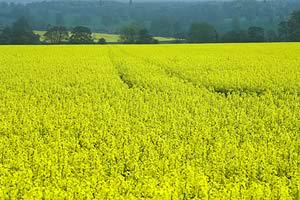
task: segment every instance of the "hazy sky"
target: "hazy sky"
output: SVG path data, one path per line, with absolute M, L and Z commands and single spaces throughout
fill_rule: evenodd
M 135 2 L 166 2 L 170 1 L 181 2 L 192 2 L 209 1 L 229 1 L 227 0 L 132 0 Z M 0 0 L 0 2 L 13 2 L 24 3 L 40 1 L 60 1 L 58 0 Z M 64 1 L 100 1 L 98 0 L 61 0 Z M 127 2 L 130 0 L 103 0 L 106 1 L 116 1 Z

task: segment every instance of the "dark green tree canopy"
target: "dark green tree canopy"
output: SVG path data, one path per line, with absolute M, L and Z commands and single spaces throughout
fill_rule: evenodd
M 154 19 L 151 21 L 150 28 L 151 33 L 153 33 L 160 36 L 166 36 L 164 37 L 171 36 L 176 36 L 176 34 L 182 32 L 182 28 L 180 23 L 178 23 L 175 19 L 168 17 L 161 17 Z
M 279 23 L 278 28 L 278 36 L 280 41 L 288 41 L 289 39 L 289 34 L 288 23 L 287 21 L 283 21 Z
M 222 42 L 238 43 L 241 42 L 247 41 L 247 32 L 242 30 L 238 30 L 234 31 L 230 31 L 226 33 L 222 36 Z
M 145 28 L 141 29 L 138 32 L 136 42 L 138 44 L 149 44 L 158 43 L 158 41 L 157 41 L 150 35 L 148 30 Z
M 93 43 L 92 33 L 90 29 L 87 27 L 81 26 L 77 26 L 72 30 L 70 39 L 70 43 L 77 44 L 88 44 Z
M 10 44 L 11 42 L 11 29 L 8 27 L 4 28 L 0 33 L 0 44 Z
M 120 33 L 120 42 L 127 44 L 151 44 L 158 43 L 158 41 L 153 38 L 149 33 L 149 32 L 146 28 L 142 28 L 134 24 L 133 24 L 123 28 Z
M 22 17 L 19 19 L 14 23 L 13 24 L 11 30 L 11 43 L 14 44 L 35 44 L 39 43 L 39 36 L 35 34 L 34 34 L 32 29 L 29 25 L 25 17 Z
M 67 42 L 69 38 L 69 34 L 67 28 L 62 26 L 53 26 L 55 27 L 51 27 L 44 35 L 46 43 L 47 42 L 56 44 L 64 42 Z
M 127 44 L 131 44 L 135 43 L 136 39 L 137 39 L 136 36 L 137 38 L 138 27 L 134 25 L 129 25 L 127 26 L 122 28 L 120 32 L 120 42 Z
M 288 30 L 289 40 L 292 41 L 300 41 L 300 10 L 298 11 L 294 11 L 291 16 L 289 20 L 288 21 Z
M 193 23 L 190 27 L 188 37 L 188 41 L 192 43 L 210 43 L 217 42 L 217 33 L 214 27 L 206 23 Z
M 98 44 L 106 44 L 107 43 L 105 39 L 106 38 L 101 38 L 98 40 Z
M 248 28 L 248 41 L 251 42 L 263 42 L 265 39 L 265 32 L 263 28 L 255 26 L 253 26 Z
M 279 41 L 278 34 L 273 30 L 268 30 L 266 33 L 266 41 L 269 42 L 275 42 Z

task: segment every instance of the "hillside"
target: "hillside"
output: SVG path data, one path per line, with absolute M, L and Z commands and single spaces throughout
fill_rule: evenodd
M 8 4 L 4 3 L 0 4 L 0 27 L 12 24 L 16 20 L 21 16 L 25 16 L 30 22 L 31 26 L 36 30 L 47 30 L 48 25 L 62 25 L 71 28 L 78 25 L 87 26 L 95 32 L 118 34 L 123 27 L 129 24 L 137 24 L 148 29 L 152 35 L 167 37 L 184 37 L 187 33 L 192 23 L 197 22 L 205 22 L 211 24 L 221 34 L 231 30 L 244 30 L 251 26 L 258 26 L 264 28 L 266 32 L 277 31 L 279 23 L 290 15 L 293 10 L 300 9 L 300 1 L 286 0 L 288 1 L 235 1 L 225 2 L 221 1 L 205 2 L 169 2 L 135 3 L 130 6 L 124 3 L 110 1 L 106 1 L 101 5 L 95 1 L 91 2 L 75 1 L 57 1 L 53 2 L 47 1 L 31 3 L 26 5 Z

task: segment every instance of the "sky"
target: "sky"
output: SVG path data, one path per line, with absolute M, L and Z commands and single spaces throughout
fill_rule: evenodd
M 172 1 L 179 2 L 193 2 L 210 1 L 228 1 L 226 0 L 132 0 L 135 2 L 168 2 Z M 47 1 L 53 1 L 51 0 L 0 0 L 0 2 L 4 1 L 5 2 L 11 2 L 26 3 L 30 2 Z M 61 0 L 64 1 L 99 1 L 97 0 Z M 114 1 L 127 2 L 130 0 L 103 0 L 106 1 Z M 56 0 L 54 1 L 58 1 L 60 0 Z

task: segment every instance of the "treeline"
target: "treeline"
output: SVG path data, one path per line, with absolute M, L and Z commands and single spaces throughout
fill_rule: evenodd
M 263 27 L 266 32 L 276 31 L 278 24 L 289 16 L 293 10 L 300 9 L 300 0 L 282 0 L 278 1 L 268 0 L 247 0 L 192 2 L 183 1 L 173 2 L 150 2 L 139 3 L 139 1 L 135 1 L 131 4 L 113 1 L 80 1 L 59 0 L 61 1 L 43 1 L 25 4 L 10 3 L 0 2 L 0 27 L 11 26 L 11 24 L 22 16 L 25 16 L 31 26 L 35 30 L 47 30 L 49 24 L 57 26 L 62 26 L 66 27 L 70 30 L 72 27 L 81 26 L 89 27 L 93 32 L 110 33 L 119 34 L 122 27 L 134 23 L 146 28 L 150 34 L 157 36 L 181 38 L 188 32 L 191 24 L 195 22 L 206 22 L 214 26 L 220 35 L 231 30 L 235 30 L 237 26 L 242 30 L 246 30 L 251 26 Z
M 283 21 L 278 24 L 277 31 L 265 31 L 265 29 L 261 27 L 255 26 L 250 26 L 248 29 L 244 30 L 237 26 L 233 30 L 223 33 L 218 33 L 215 27 L 205 22 L 201 23 L 192 23 L 187 33 L 182 33 L 181 36 L 174 41 L 170 41 L 170 43 L 219 43 L 217 42 L 226 43 L 234 43 L 257 42 L 296 42 L 300 41 L 300 10 L 293 12 L 287 21 Z M 140 43 L 133 39 L 136 37 L 133 33 L 137 31 L 136 25 L 132 25 L 126 27 L 121 33 L 121 38 L 124 43 Z M 145 43 L 151 43 L 150 41 Z
M 26 17 L 22 17 L 15 22 L 13 24 L 11 27 L 7 27 L 2 30 L 0 30 L 0 44 L 39 44 L 40 42 L 40 36 L 36 34 L 32 31 L 32 29 L 25 18 Z
M 44 35 L 44 42 L 48 44 L 92 44 L 96 43 L 101 44 L 107 44 L 106 40 L 103 38 L 98 39 L 98 41 L 94 41 L 91 30 L 87 27 L 82 26 L 78 26 L 72 29 L 71 34 L 67 28 L 62 26 L 53 26 L 55 27 L 50 27 Z M 132 26 L 127 26 L 122 29 L 120 36 L 119 41 L 114 43 L 135 44 L 157 44 L 158 40 L 155 39 L 150 35 L 148 30 L 144 28 L 140 28 L 134 25 L 130 25 Z
M 87 27 L 82 26 L 78 26 L 72 29 L 70 33 L 69 34 L 69 30 L 65 27 L 61 26 L 53 26 L 55 27 L 50 27 L 44 35 L 44 42 L 48 44 L 69 44 L 67 43 L 74 44 L 93 44 L 94 42 L 93 37 L 92 39 L 92 34 L 91 30 Z M 105 40 L 104 42 L 101 43 L 105 43 Z
M 298 11 L 294 11 L 288 19 L 289 20 L 283 21 L 278 24 L 277 31 L 266 31 L 264 28 L 256 26 L 252 26 L 250 27 L 246 30 L 242 30 L 237 27 L 237 29 L 224 33 L 220 39 L 221 42 L 299 42 L 300 40 L 300 10 Z
M 261 27 L 256 26 L 252 26 L 245 30 L 240 29 L 240 27 L 236 27 L 236 29 L 227 32 L 223 34 L 218 34 L 216 30 L 213 26 L 206 23 L 196 23 L 192 24 L 188 33 L 187 38 L 187 42 L 194 43 L 213 43 L 217 42 L 230 43 L 257 42 L 283 42 L 287 41 L 292 42 L 296 42 L 300 41 L 300 11 L 294 11 L 291 15 L 287 21 L 283 21 L 278 24 L 278 28 L 277 32 L 273 31 L 265 31 L 265 29 Z
M 41 40 L 40 35 L 36 34 L 28 23 L 25 17 L 22 17 L 13 23 L 11 27 L 7 27 L 0 31 L 0 44 L 4 45 L 13 44 L 19 45 L 28 44 L 96 44 L 94 43 L 103 44 L 107 44 L 106 40 L 103 38 L 98 39 L 98 41 L 94 41 L 92 36 L 92 32 L 90 28 L 82 26 L 77 26 L 69 30 L 63 26 L 49 26 L 47 31 L 43 35 L 43 40 Z M 119 41 L 115 43 L 134 44 L 157 44 L 158 40 L 154 39 L 149 33 L 147 29 L 132 25 L 133 26 L 127 26 L 122 29 Z
M 160 42 L 152 37 L 147 29 L 133 24 L 125 27 L 121 29 L 120 33 L 120 37 L 119 42 L 126 44 L 157 44 Z
M 250 27 L 246 30 L 242 30 L 237 25 L 236 29 L 229 31 L 223 34 L 218 33 L 216 29 L 211 25 L 207 23 L 191 23 L 188 33 L 182 34 L 181 38 L 168 43 L 215 43 L 219 42 L 226 43 L 261 42 L 300 42 L 300 10 L 292 13 L 288 20 L 279 23 L 277 32 L 273 31 L 266 32 L 263 27 L 253 26 Z M 25 17 L 22 17 L 13 23 L 11 27 L 7 27 L 0 31 L 0 44 L 81 44 L 106 44 L 105 38 L 101 38 L 96 42 L 95 42 L 92 36 L 92 32 L 90 28 L 82 26 L 77 26 L 70 30 L 63 26 L 49 26 L 48 29 L 43 36 L 44 38 L 42 42 L 39 35 L 35 34 Z M 155 44 L 160 43 L 149 32 L 147 28 L 134 24 L 123 27 L 120 31 L 120 38 L 118 43 L 131 44 Z
M 90 44 L 94 43 L 92 36 L 92 33 L 90 29 L 86 27 L 79 26 L 72 29 L 71 34 L 69 32 L 66 28 L 62 26 L 58 26 L 50 27 L 47 32 L 43 35 L 44 39 L 42 42 L 39 35 L 34 33 L 31 27 L 28 23 L 25 17 L 22 17 L 16 21 L 11 27 L 7 27 L 0 31 L 0 44 L 15 44 L 19 45 L 28 44 L 69 44 L 67 43 L 74 44 Z M 102 43 L 106 42 L 102 40 L 98 41 Z

